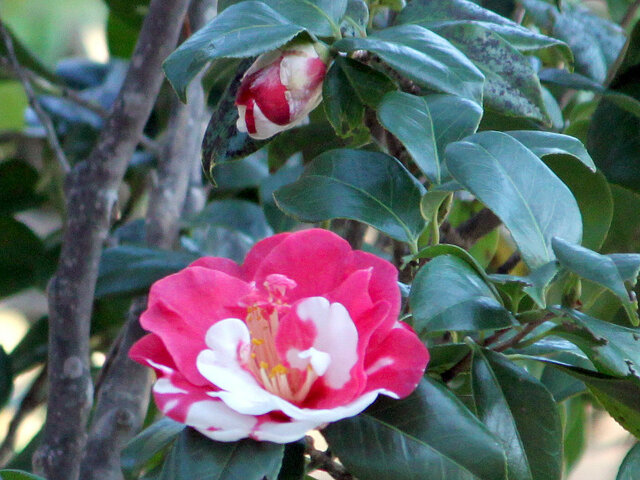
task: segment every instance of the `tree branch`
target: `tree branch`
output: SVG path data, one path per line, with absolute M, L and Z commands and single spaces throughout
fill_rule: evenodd
M 15 52 L 12 38 L 1 19 L 0 22 L 0 34 L 5 45 L 9 61 L 11 66 L 23 87 L 31 107 L 44 127 L 48 142 L 54 153 L 62 171 L 66 174 L 70 171 L 70 165 L 62 148 L 58 139 L 52 120 L 43 109 L 38 100 L 33 89 L 30 79 L 21 66 Z
M 49 366 L 48 370 L 49 398 L 47 417 L 43 434 L 43 442 L 34 455 L 34 469 L 49 480 L 77 480 L 86 441 L 85 427 L 93 396 L 89 366 L 89 336 L 91 312 L 101 250 L 109 229 L 118 189 L 162 83 L 161 63 L 174 48 L 188 4 L 188 0 L 152 0 L 138 39 L 125 80 L 103 129 L 88 159 L 77 164 L 67 177 L 67 219 L 58 268 L 49 285 Z
M 133 344 L 146 333 L 139 325 L 139 316 L 146 307 L 147 299 L 144 295 L 134 300 L 122 333 L 116 341 L 103 370 L 100 386 L 96 385 L 97 393 L 97 403 L 93 417 L 85 456 L 82 462 L 80 479 L 85 480 L 123 480 L 120 462 L 120 452 L 127 442 L 142 425 L 147 407 L 152 376 L 148 368 L 128 359 L 128 352 Z M 172 109 L 162 152 L 158 164 L 157 181 L 152 191 L 147 214 L 146 228 L 147 244 L 151 247 L 167 249 L 173 247 L 178 237 L 181 213 L 184 208 L 189 181 L 195 164 L 200 169 L 199 151 L 205 125 L 205 99 L 199 76 L 189 88 L 187 105 L 182 104 L 177 97 L 173 97 Z M 211 3 L 210 0 L 194 1 L 194 4 Z
M 333 459 L 328 453 L 314 448 L 313 438 L 309 436 L 305 437 L 306 445 L 306 452 L 310 457 L 310 468 L 323 470 L 336 480 L 354 480 L 354 477 L 340 464 L 333 460 Z

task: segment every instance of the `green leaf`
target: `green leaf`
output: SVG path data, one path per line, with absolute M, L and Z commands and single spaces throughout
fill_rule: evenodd
M 467 0 L 413 0 L 400 14 L 397 19 L 398 23 L 416 23 L 428 28 L 436 28 L 440 25 L 445 24 L 453 25 L 468 24 L 478 26 L 496 33 L 518 50 L 526 52 L 536 52 L 542 50 L 557 53 L 558 57 L 570 65 L 573 63 L 573 56 L 568 46 L 559 40 L 536 33 L 508 19 Z
M 301 26 L 310 32 L 320 37 L 330 37 L 335 35 L 341 20 L 345 14 L 347 7 L 347 0 L 260 0 L 288 19 L 293 23 Z
M 564 457 L 565 465 L 565 471 L 569 472 L 581 457 L 587 445 L 587 439 L 589 423 L 589 419 L 587 415 L 587 403 L 583 395 L 580 397 L 572 398 L 564 403 L 565 411 Z M 564 377 L 572 379 L 568 375 L 561 373 Z M 560 372 L 555 369 L 551 371 Z M 573 379 L 575 382 L 580 380 Z M 584 384 L 580 382 L 585 389 Z
M 363 104 L 356 94 L 352 85 L 337 61 L 329 68 L 323 83 L 323 103 L 326 116 L 338 136 L 345 138 L 353 136 L 359 138 L 368 134 L 368 129 L 363 125 L 365 109 Z
M 502 439 L 506 451 L 509 478 L 515 480 L 559 480 L 562 476 L 562 427 L 559 413 L 553 397 L 539 381 L 522 368 L 515 365 L 502 355 L 493 351 L 475 346 L 472 365 L 473 396 L 478 410 L 478 414 L 488 428 Z
M 0 215 L 9 215 L 19 211 L 35 207 L 42 203 L 43 197 L 36 192 L 36 185 L 38 181 L 38 172 L 31 166 L 24 161 L 14 160 L 11 160 L 0 163 Z
M 485 283 L 492 289 L 491 281 L 489 277 L 486 273 L 483 266 L 467 251 L 462 248 L 455 245 L 447 244 L 437 244 L 425 248 L 412 257 L 415 259 L 420 259 L 425 258 L 430 259 L 442 255 L 452 255 L 457 257 L 465 262 L 474 270 L 476 274 L 483 278 Z M 498 294 L 497 290 L 493 290 L 496 297 Z
M 212 202 L 206 205 L 203 210 L 191 218 L 184 222 L 185 226 L 190 227 L 194 227 L 207 228 L 215 226 L 222 226 L 234 231 L 238 231 L 246 235 L 255 240 L 259 240 L 274 234 L 271 228 L 268 224 L 264 214 L 259 205 L 245 200 L 231 199 L 225 199 Z
M 543 358 L 536 358 L 536 360 L 544 362 L 584 382 L 599 402 L 620 425 L 640 439 L 640 405 L 638 401 L 640 397 L 640 382 L 637 377 L 620 378 L 604 374 Z
M 333 218 L 347 218 L 364 222 L 401 241 L 415 243 L 426 223 L 419 213 L 420 200 L 425 191 L 423 186 L 394 158 L 382 153 L 343 149 L 338 149 L 321 154 L 308 165 L 299 180 L 278 190 L 274 194 L 277 206 L 288 214 L 302 221 L 317 222 Z
M 577 90 L 585 90 L 597 93 L 603 96 L 609 101 L 623 110 L 637 117 L 640 117 L 640 101 L 629 95 L 607 88 L 601 84 L 590 79 L 582 75 L 557 69 L 545 69 L 539 72 L 539 78 L 544 83 L 549 83 Z
M 532 270 L 528 276 L 524 277 L 530 285 L 524 286 L 523 291 L 529 295 L 540 308 L 546 308 L 546 295 L 552 281 L 554 280 L 558 273 L 558 269 L 557 262 L 551 261 L 543 265 Z
M 180 434 L 166 458 L 159 480 L 227 480 L 231 479 L 254 480 L 276 480 L 280 467 L 284 449 L 282 445 L 268 442 L 258 442 L 248 439 L 235 442 L 215 442 L 205 437 L 191 428 L 186 428 Z
M 128 478 L 136 478 L 139 473 L 145 466 L 156 454 L 164 449 L 178 436 L 181 431 L 185 429 L 185 425 L 176 422 L 170 419 L 165 417 L 156 422 L 134 437 L 123 450 L 121 454 L 121 465 L 124 472 Z
M 47 261 L 43 243 L 27 226 L 11 217 L 0 217 L 0 298 L 17 292 L 25 288 L 32 286 L 39 280 L 40 274 L 46 266 Z
M 582 234 L 581 216 L 575 199 L 569 190 L 538 157 L 520 143 L 505 133 L 497 132 L 482 132 L 449 145 L 446 150 L 446 165 L 454 179 L 463 185 L 499 217 L 511 233 L 525 261 L 530 268 L 542 266 L 555 258 L 550 246 L 551 238 L 555 236 L 579 244 Z
M 212 171 L 212 177 L 217 180 L 217 188 L 218 192 L 231 191 L 236 191 L 249 188 L 256 188 L 263 180 L 269 176 L 267 155 L 265 150 L 260 150 L 240 160 L 228 161 L 217 164 Z
M 343 31 L 345 36 L 366 36 L 366 30 L 369 19 L 369 11 L 368 6 L 365 0 L 348 0 L 347 10 L 340 30 Z
M 637 476 L 640 469 L 640 443 L 636 443 L 628 452 L 623 461 L 616 477 L 616 480 L 637 480 Z
M 445 39 L 430 31 L 417 25 L 403 25 L 384 29 L 373 33 L 366 38 L 345 38 L 333 44 L 334 48 L 348 53 L 357 50 L 365 50 L 375 53 L 385 62 L 401 74 L 421 86 L 463 97 L 480 104 L 482 99 L 482 88 L 484 76 L 464 55 Z
M 593 173 L 584 164 L 568 158 L 564 155 L 551 155 L 544 158 L 545 162 L 561 180 L 564 184 L 568 186 L 577 202 L 582 215 L 583 227 L 583 234 L 582 245 L 593 250 L 598 250 L 602 245 L 610 229 L 613 213 L 613 202 L 611 189 L 603 174 L 598 171 Z
M 10 357 L 0 344 L 0 407 L 1 409 L 10 398 L 13 386 L 13 374 Z
M 105 0 L 111 14 L 113 14 L 132 27 L 139 29 L 149 9 L 149 0 Z
M 624 377 L 631 376 L 640 379 L 640 329 L 621 326 L 597 319 L 572 309 L 556 309 L 559 313 L 567 315 L 571 321 L 573 325 L 563 326 L 554 329 L 554 333 L 572 342 L 583 351 L 599 371 L 606 374 Z
M 596 172 L 596 167 L 592 159 L 583 144 L 577 139 L 568 135 L 550 132 L 527 130 L 520 130 L 518 131 L 509 131 L 505 132 L 517 140 L 539 157 L 542 158 L 546 156 L 562 154 L 571 156 L 579 160 L 593 172 Z
M 611 258 L 616 266 L 623 281 L 629 282 L 634 286 L 640 273 L 640 254 L 608 254 L 607 257 Z
M 470 352 L 469 346 L 464 343 L 449 343 L 445 344 L 440 344 L 429 346 L 429 352 L 430 356 L 429 363 L 429 372 L 432 374 L 438 374 L 445 371 L 465 358 Z
M 272 175 L 266 178 L 261 182 L 259 190 L 259 195 L 266 218 L 273 230 L 277 233 L 288 231 L 299 223 L 285 214 L 277 208 L 273 195 L 278 188 L 288 185 L 296 181 L 300 176 L 303 170 L 301 165 L 285 166 Z
M 45 480 L 44 478 L 27 472 L 18 470 L 7 469 L 5 470 L 0 470 L 0 479 L 3 480 Z
M 640 223 L 640 195 L 624 188 L 615 185 L 611 185 L 611 191 L 614 205 L 613 216 L 610 229 L 602 249 L 603 252 L 629 252 L 640 251 L 640 235 L 638 235 L 638 230 Z
M 8 33 L 12 40 L 15 54 L 21 66 L 31 70 L 41 76 L 50 81 L 55 82 L 59 80 L 56 75 L 37 58 L 20 40 L 13 32 L 10 27 L 5 24 L 4 28 Z M 0 57 L 8 58 L 5 41 L 0 42 Z M 0 71 L 0 79 L 3 76 Z
M 101 298 L 110 295 L 130 295 L 143 292 L 153 283 L 157 280 L 184 268 L 197 259 L 199 256 L 182 252 L 167 251 L 133 246 L 120 246 L 106 249 L 102 254 L 96 288 L 96 298 Z
M 378 118 L 382 125 L 400 140 L 421 170 L 432 182 L 439 184 L 443 176 L 441 164 L 445 146 L 450 143 L 461 139 L 475 132 L 482 116 L 482 109 L 475 103 L 460 97 L 445 95 L 432 95 L 421 97 L 401 92 L 390 92 L 384 98 L 378 109 Z
M 276 480 L 304 480 L 305 466 L 306 466 L 305 455 L 306 443 L 304 439 L 294 442 L 286 444 L 284 448 L 284 454 L 281 469 Z
M 168 79 L 180 98 L 185 102 L 187 86 L 195 76 L 209 61 L 222 57 L 250 57 L 279 48 L 305 29 L 301 26 L 296 24 L 264 3 L 256 1 L 245 1 L 229 7 L 193 35 L 166 59 L 163 66 Z
M 637 305 L 631 299 L 617 265 L 611 258 L 580 246 L 574 245 L 559 238 L 552 238 L 552 247 L 560 264 L 577 275 L 596 283 L 610 290 L 621 300 L 627 311 L 633 324 L 638 326 Z
M 485 108 L 510 116 L 530 118 L 539 122 L 551 123 L 542 96 L 541 85 L 528 57 L 522 54 L 499 35 L 479 25 L 466 23 L 446 24 L 434 29 L 439 34 L 446 38 L 469 58 L 485 76 L 484 93 Z
M 106 32 L 107 36 L 107 44 L 109 51 L 110 57 L 126 58 L 130 58 L 133 52 L 138 37 L 141 24 L 136 27 L 127 22 L 112 12 L 110 12 L 107 18 Z
M 409 300 L 414 320 L 414 327 L 421 336 L 449 330 L 479 330 L 501 328 L 513 325 L 515 321 L 511 315 L 502 305 L 491 289 L 477 273 L 464 261 L 453 255 L 440 255 L 424 265 L 417 274 L 413 283 Z
M 331 424 L 323 432 L 333 453 L 337 454 L 348 470 L 361 480 L 416 480 L 428 478 L 432 480 L 502 480 L 506 478 L 504 451 L 497 441 L 471 412 L 444 386 L 428 378 L 423 379 L 414 393 L 400 401 L 381 398 L 363 414 Z
M 575 68 L 577 72 L 585 75 L 599 82 L 603 82 L 611 65 L 615 62 L 625 42 L 625 34 L 621 27 L 612 22 L 600 17 L 581 5 L 574 5 L 565 1 L 561 11 L 554 5 L 543 0 L 523 0 L 522 3 L 538 24 L 547 30 L 551 31 L 553 36 L 565 42 L 569 45 L 575 57 Z

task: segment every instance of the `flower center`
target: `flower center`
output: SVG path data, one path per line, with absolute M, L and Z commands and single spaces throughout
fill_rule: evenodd
M 262 385 L 264 389 L 286 400 L 293 402 L 301 402 L 306 397 L 318 375 L 309 364 L 305 369 L 288 368 L 283 364 L 276 350 L 275 341 L 279 325 L 279 315 L 289 311 L 290 306 L 286 301 L 286 292 L 296 286 L 294 281 L 282 275 L 269 275 L 264 283 L 268 293 L 268 298 L 253 296 L 247 310 L 246 322 L 251 338 L 248 357 L 246 361 L 246 367 Z

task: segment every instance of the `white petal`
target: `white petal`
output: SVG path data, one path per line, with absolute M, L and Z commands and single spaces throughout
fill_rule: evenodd
M 236 123 L 236 127 L 239 131 L 244 133 L 248 132 L 245 119 L 246 109 L 247 109 L 245 105 L 237 105 L 237 109 L 238 111 L 239 117 Z
M 243 368 L 240 362 L 239 354 L 245 346 L 249 346 L 250 336 L 246 324 L 239 319 L 229 318 L 218 322 L 208 329 L 205 341 L 210 350 L 203 350 L 197 357 L 196 364 L 198 371 L 208 380 L 223 391 L 208 393 L 212 397 L 221 399 L 232 409 L 242 414 L 257 415 L 271 411 L 275 408 L 274 395 L 264 390 L 251 373 Z
M 158 394 L 187 394 L 191 392 L 189 392 L 183 389 L 177 387 L 167 378 L 159 378 L 155 383 L 153 387 L 153 391 Z
M 257 422 L 256 417 L 239 414 L 231 409 L 221 401 L 212 401 L 202 401 L 192 404 L 186 416 L 185 423 L 195 428 L 204 435 L 215 440 L 222 441 L 234 441 L 248 437 Z
M 260 441 L 269 441 L 277 443 L 287 443 L 292 442 L 304 437 L 306 433 L 322 425 L 322 423 L 303 421 L 291 421 L 286 423 L 268 422 L 261 423 L 253 430 L 252 437 Z
M 296 420 L 315 422 L 319 425 L 325 423 L 331 422 L 356 415 L 361 412 L 371 404 L 377 397 L 379 393 L 383 393 L 387 395 L 397 397 L 394 393 L 379 389 L 367 393 L 357 399 L 349 404 L 336 407 L 332 409 L 316 409 L 300 408 L 282 399 L 278 399 L 278 408 L 288 416 Z
M 307 72 L 309 57 L 302 55 L 292 54 L 290 55 L 285 55 L 280 65 L 280 81 L 286 88 L 296 94 L 305 95 L 308 83 L 309 83 L 309 76 Z
M 304 351 L 299 351 L 296 349 L 292 349 L 287 352 L 287 359 L 293 368 L 303 369 L 306 368 L 309 363 L 318 376 L 324 375 L 331 362 L 331 358 L 329 354 L 322 352 L 312 347 Z
M 270 121 L 261 111 L 257 103 L 256 103 L 253 110 L 256 132 L 255 134 L 250 134 L 251 138 L 262 140 L 270 137 L 281 131 L 288 129 L 291 125 L 283 125 L 285 126 L 278 125 Z
M 325 297 L 310 297 L 300 302 L 297 308 L 297 313 L 301 320 L 310 320 L 315 324 L 317 331 L 317 336 L 313 344 L 314 348 L 329 355 L 331 362 L 323 377 L 328 386 L 335 389 L 340 389 L 349 381 L 351 368 L 355 365 L 358 359 L 357 351 L 358 337 L 358 332 L 346 308 L 340 303 L 330 303 Z

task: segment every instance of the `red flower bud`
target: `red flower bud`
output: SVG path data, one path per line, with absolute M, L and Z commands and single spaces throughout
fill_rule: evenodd
M 297 43 L 260 56 L 244 75 L 236 100 L 239 116 L 237 127 L 240 132 L 247 132 L 254 139 L 265 139 L 304 122 L 308 114 L 321 102 L 322 84 L 328 66 L 311 43 Z

